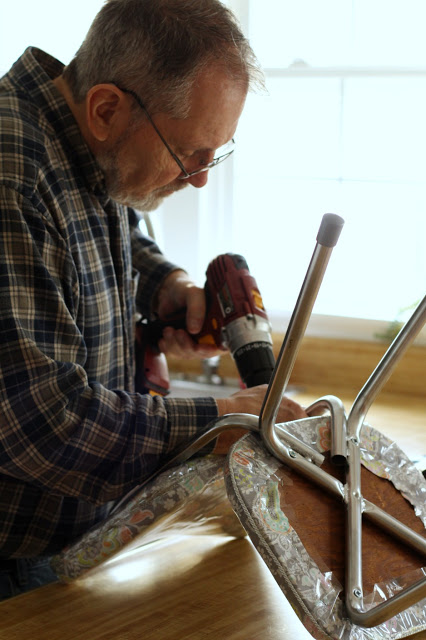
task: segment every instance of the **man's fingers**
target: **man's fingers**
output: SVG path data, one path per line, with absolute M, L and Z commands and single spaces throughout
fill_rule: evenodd
M 187 312 L 186 313 L 186 326 L 189 333 L 196 334 L 201 331 L 205 319 L 206 305 L 204 290 L 194 286 L 188 287 L 188 291 L 186 301 Z
M 192 337 L 183 329 L 176 330 L 170 327 L 166 327 L 163 332 L 163 336 L 159 343 L 159 349 L 167 355 L 185 359 L 197 358 L 201 359 L 213 357 L 221 353 L 214 345 L 204 345 L 196 343 Z

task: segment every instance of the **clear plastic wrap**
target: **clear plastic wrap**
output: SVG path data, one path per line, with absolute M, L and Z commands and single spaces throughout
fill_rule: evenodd
M 197 458 L 161 474 L 136 493 L 106 520 L 89 531 L 76 542 L 52 559 L 51 565 L 61 581 L 70 582 L 83 575 L 89 570 L 110 559 L 125 547 L 127 551 L 134 547 L 167 537 L 190 534 L 205 535 L 226 535 L 234 537 L 242 537 L 246 535 L 232 509 L 227 497 L 224 482 L 224 456 L 209 455 L 203 458 Z
M 226 480 L 229 499 L 242 524 L 285 595 L 310 633 L 318 640 L 329 638 L 340 640 L 397 640 L 426 629 L 426 599 L 377 627 L 369 628 L 356 626 L 345 616 L 342 581 L 325 564 L 320 553 L 321 545 L 311 547 L 309 554 L 302 542 L 300 530 L 305 524 L 303 516 L 305 506 L 296 510 L 289 498 L 295 490 L 293 483 L 296 473 L 268 454 L 256 434 L 242 438 L 232 449 L 228 457 Z M 409 501 L 421 523 L 416 523 L 420 529 L 426 528 L 426 481 L 396 444 L 366 424 L 362 430 L 362 465 L 380 478 L 386 478 Z M 285 424 L 285 428 L 304 442 L 323 453 L 328 451 L 330 444 L 329 417 L 317 417 Z M 407 585 L 424 576 L 426 571 L 420 564 L 417 569 L 401 576 L 375 584 L 364 599 L 364 607 L 369 608 L 388 599 Z M 344 538 L 344 531 L 337 529 L 337 535 Z M 306 506 L 306 521 L 309 514 Z M 346 509 L 343 503 L 339 508 Z

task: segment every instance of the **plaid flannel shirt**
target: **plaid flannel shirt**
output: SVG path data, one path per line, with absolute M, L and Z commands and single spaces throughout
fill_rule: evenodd
M 135 304 L 146 315 L 150 315 L 150 302 L 164 279 L 175 267 L 165 260 L 155 243 L 139 232 L 136 213 L 109 199 L 102 175 L 66 103 L 51 81 L 62 73 L 63 65 L 43 52 L 30 47 L 0 81 L 0 557 L 20 557 L 54 553 L 106 516 L 110 501 L 118 499 L 156 469 L 162 457 L 203 428 L 218 414 L 214 399 L 167 399 L 134 393 L 134 332 Z

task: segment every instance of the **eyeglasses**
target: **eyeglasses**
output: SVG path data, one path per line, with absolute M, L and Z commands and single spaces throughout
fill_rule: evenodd
M 202 167 L 192 172 L 188 172 L 179 158 L 173 151 L 157 127 L 140 98 L 133 90 L 127 89 L 116 85 L 122 92 L 131 95 L 144 112 L 156 132 L 181 171 L 184 175 L 178 178 L 184 180 L 200 173 L 207 171 L 223 161 L 233 153 L 235 148 L 235 141 L 232 139 L 216 151 L 216 155 L 212 161 L 203 165 Z

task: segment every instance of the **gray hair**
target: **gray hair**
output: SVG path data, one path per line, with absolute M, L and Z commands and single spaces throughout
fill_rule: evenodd
M 222 68 L 227 75 L 248 90 L 263 86 L 263 76 L 253 52 L 242 32 L 232 12 L 218 0 L 107 0 L 95 18 L 83 43 L 73 59 L 64 71 L 64 77 L 71 90 L 75 101 L 81 104 L 92 85 L 111 82 L 137 92 L 148 110 L 154 113 L 160 111 L 176 117 L 186 117 L 190 106 L 189 100 L 194 81 L 200 72 L 207 66 L 213 64 Z

